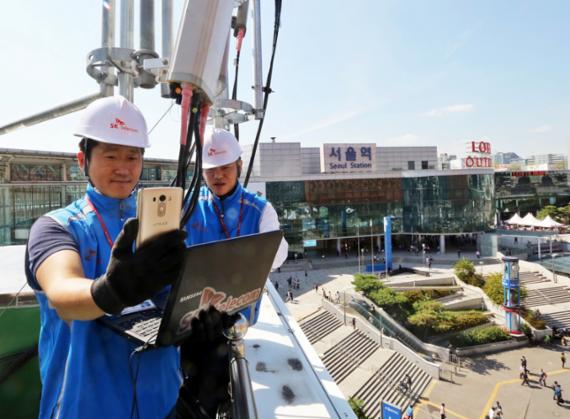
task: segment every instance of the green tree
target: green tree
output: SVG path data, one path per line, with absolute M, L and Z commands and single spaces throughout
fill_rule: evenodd
M 350 406 L 357 417 L 359 419 L 369 419 L 369 418 L 365 413 L 363 407 L 364 402 L 360 399 L 356 398 L 354 396 L 350 397 L 349 397 L 348 401 Z
M 553 205 L 548 205 L 540 209 L 537 213 L 537 218 L 542 220 L 548 216 L 556 220 L 560 219 L 562 214 L 561 213 L 561 209 Z
M 408 299 L 403 293 L 399 293 L 389 288 L 384 288 L 371 292 L 370 297 L 375 303 L 377 305 L 384 308 L 387 308 L 395 306 L 403 306 L 408 303 Z
M 356 291 L 362 291 L 365 295 L 369 295 L 373 292 L 384 288 L 383 284 L 381 283 L 375 275 L 367 274 L 355 274 L 352 283 L 355 287 Z
M 455 274 L 460 280 L 465 281 L 469 278 L 473 277 L 475 274 L 475 269 L 474 264 L 470 261 L 464 258 L 463 258 L 456 262 L 454 266 L 454 270 Z
M 567 206 L 561 207 L 559 209 L 559 217 L 560 217 L 557 221 L 561 222 L 565 224 L 570 224 L 570 205 L 565 205 Z

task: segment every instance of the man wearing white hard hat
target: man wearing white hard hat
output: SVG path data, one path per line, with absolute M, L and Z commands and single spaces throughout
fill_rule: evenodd
M 203 175 L 206 185 L 201 188 L 197 206 L 186 225 L 187 236 L 186 243 L 192 245 L 227 239 L 244 235 L 280 229 L 279 221 L 275 209 L 267 200 L 255 193 L 250 192 L 243 188 L 239 181 L 242 168 L 241 155 L 243 151 L 237 139 L 228 131 L 217 128 L 206 130 L 202 153 L 202 161 Z M 272 269 L 279 267 L 286 260 L 288 248 L 287 242 L 283 239 L 274 260 Z M 253 324 L 257 320 L 257 310 L 248 310 L 245 317 Z
M 75 135 L 81 137 L 78 161 L 89 180 L 85 196 L 64 208 L 50 212 L 37 220 L 31 229 L 26 254 L 26 274 L 29 285 L 34 289 L 40 306 L 41 324 L 39 343 L 39 355 L 42 387 L 40 418 L 83 418 L 165 418 L 175 406 L 181 381 L 178 349 L 174 346 L 139 352 L 137 346 L 94 320 L 107 314 L 118 314 L 126 307 L 133 306 L 153 297 L 175 280 L 182 266 L 185 233 L 178 231 L 169 232 L 149 240 L 133 251 L 133 242 L 137 234 L 135 189 L 142 171 L 144 148 L 149 146 L 145 119 L 137 107 L 120 96 L 98 99 L 83 111 Z
M 202 157 L 203 175 L 206 185 L 201 188 L 197 204 L 186 225 L 187 236 L 186 243 L 192 245 L 227 239 L 261 232 L 278 230 L 280 226 L 276 211 L 270 203 L 260 196 L 243 188 L 238 179 L 242 168 L 242 149 L 235 137 L 228 131 L 221 129 L 207 129 L 204 138 Z M 225 362 L 217 349 L 228 345 L 219 332 L 218 346 L 212 340 L 205 346 L 198 337 L 191 337 L 181 344 L 182 365 L 186 378 L 181 389 L 181 399 L 186 400 L 193 398 L 198 399 L 203 409 L 211 415 L 215 414 L 216 406 L 227 399 L 227 390 L 228 374 L 227 368 L 222 368 Z M 283 238 L 273 263 L 274 270 L 286 260 L 288 248 L 287 242 Z M 241 312 L 251 324 L 256 323 L 259 312 L 259 301 Z M 214 309 L 210 309 L 211 318 L 202 323 L 220 324 L 220 315 Z M 206 320 L 205 312 L 202 317 Z

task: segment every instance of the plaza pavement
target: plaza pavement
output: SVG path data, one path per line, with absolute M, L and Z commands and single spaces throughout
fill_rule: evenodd
M 448 418 L 484 419 L 491 405 L 499 400 L 503 408 L 503 418 L 526 418 L 530 419 L 555 418 L 570 418 L 570 403 L 564 406 L 557 406 L 552 398 L 553 392 L 551 388 L 546 388 L 538 386 L 538 374 L 542 367 L 548 374 L 547 382 L 549 386 L 556 380 L 562 385 L 563 396 L 570 399 L 570 367 L 561 369 L 560 354 L 566 348 L 558 345 L 528 347 L 462 361 L 461 367 L 448 380 L 434 380 L 422 395 L 422 400 L 415 406 L 415 419 L 439 418 L 439 406 L 443 401 L 446 405 Z M 323 288 L 334 297 L 336 292 L 351 291 L 352 274 L 358 271 L 358 265 L 355 260 L 334 258 L 312 262 L 313 268 L 304 261 L 291 262 L 284 265 L 281 272 L 273 272 L 270 277 L 273 282 L 278 281 L 280 295 L 285 298 L 287 290 L 287 277 L 299 277 L 300 289 L 294 291 L 294 301 L 287 303 L 292 315 L 299 321 L 320 309 Z M 450 276 L 452 272 L 452 264 L 456 259 L 449 257 L 432 267 L 432 275 Z M 520 358 L 524 355 L 527 359 L 530 376 L 530 386 L 522 386 L 519 377 Z M 501 266 L 497 261 L 487 260 L 482 264 L 477 266 L 477 271 L 482 273 L 501 272 Z M 403 264 L 423 268 L 421 257 L 415 260 L 407 254 Z M 464 257 L 475 260 L 475 255 L 463 254 Z M 315 283 L 319 283 L 319 292 L 314 292 Z

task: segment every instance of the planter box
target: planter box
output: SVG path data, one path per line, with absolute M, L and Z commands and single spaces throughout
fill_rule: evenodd
M 527 339 L 521 340 L 516 340 L 513 339 L 509 340 L 467 347 L 457 348 L 457 355 L 461 357 L 472 356 L 476 356 L 486 354 L 490 354 L 514 349 L 522 347 L 527 346 L 529 343 Z

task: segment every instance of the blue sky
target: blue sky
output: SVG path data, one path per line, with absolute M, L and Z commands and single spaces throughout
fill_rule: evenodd
M 494 151 L 514 151 L 522 155 L 549 153 L 567 153 L 570 139 L 570 24 L 570 2 L 563 0 L 538 1 L 446 0 L 355 0 L 350 2 L 338 0 L 283 1 L 282 21 L 268 113 L 262 134 L 263 142 L 275 135 L 278 141 L 299 141 L 305 146 L 317 146 L 324 142 L 374 142 L 381 146 L 412 145 L 436 145 L 439 152 L 463 154 L 468 140 L 483 139 L 492 142 Z M 4 3 L 0 19 L 0 49 L 3 53 L 0 125 L 97 91 L 97 85 L 85 72 L 86 54 L 100 45 L 101 1 L 85 0 L 21 0 Z M 0 147 L 75 152 L 76 140 L 71 135 L 77 117 L 73 115 L 0 137 Z M 180 114 L 176 106 L 151 134 L 152 147 L 147 155 L 153 157 L 176 158 Z M 170 105 L 156 90 L 148 91 L 137 89 L 135 99 L 152 127 Z M 240 76 L 240 98 L 251 102 L 250 40 L 246 39 L 242 53 Z M 267 71 L 273 22 L 273 1 L 263 0 L 264 67 Z M 241 124 L 242 143 L 253 142 L 258 122 Z M 174 9 L 182 9 L 180 0 Z

